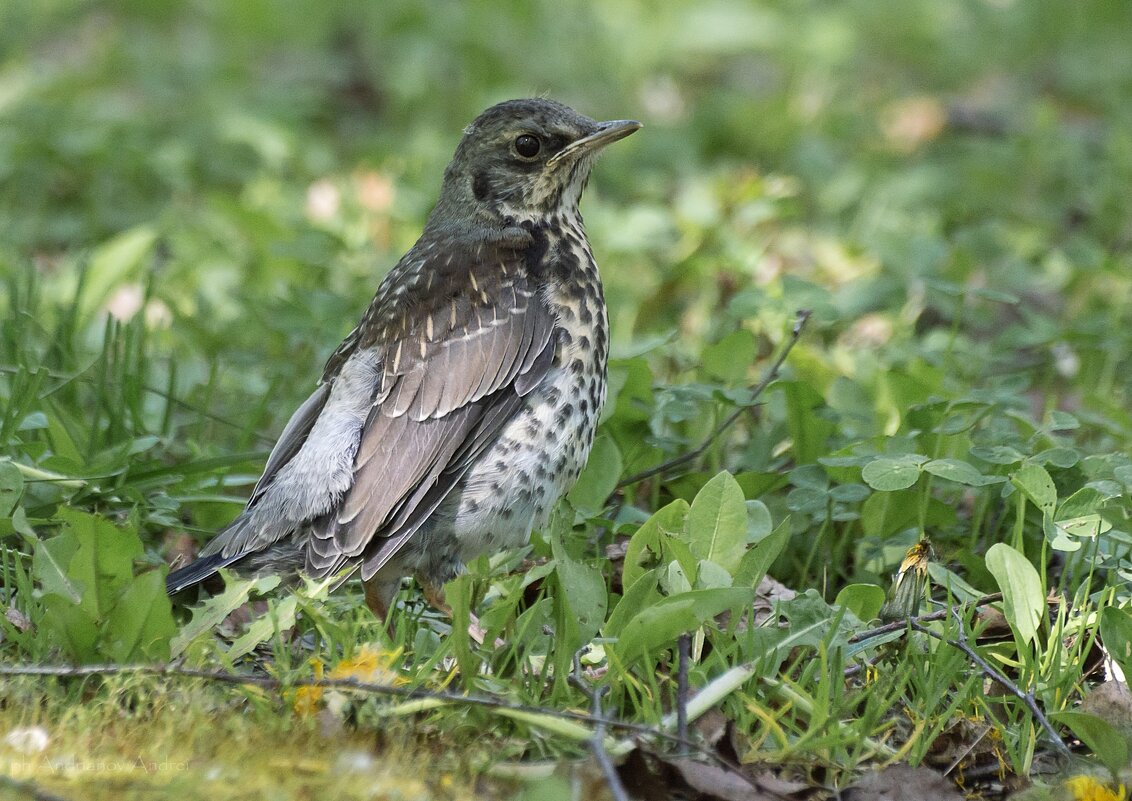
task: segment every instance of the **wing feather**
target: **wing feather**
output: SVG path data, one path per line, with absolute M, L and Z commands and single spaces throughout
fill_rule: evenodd
M 359 336 L 360 344 L 383 349 L 382 389 L 363 428 L 355 460 L 354 481 L 335 513 L 312 523 L 306 569 L 323 576 L 361 559 L 363 577 L 370 577 L 391 559 L 437 508 L 520 409 L 523 396 L 542 380 L 554 359 L 556 319 L 537 291 L 537 283 L 525 270 L 521 247 L 469 247 L 454 259 L 450 248 L 445 258 L 417 260 L 418 269 L 434 272 L 419 294 L 389 295 L 396 308 L 370 310 L 374 320 L 383 321 L 384 333 L 371 344 Z

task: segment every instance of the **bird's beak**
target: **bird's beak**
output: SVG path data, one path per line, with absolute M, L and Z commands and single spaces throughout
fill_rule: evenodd
M 571 162 L 584 155 L 597 152 L 609 144 L 624 138 L 642 128 L 642 124 L 634 120 L 616 120 L 599 123 L 598 129 L 594 133 L 572 142 L 548 160 L 547 166 L 552 168 L 563 162 Z

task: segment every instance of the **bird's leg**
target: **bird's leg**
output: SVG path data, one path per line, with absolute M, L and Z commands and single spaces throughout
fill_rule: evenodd
M 452 609 L 447 603 L 443 584 L 439 584 L 418 575 L 417 580 L 428 603 L 450 621 L 453 617 Z M 468 632 L 470 637 L 478 644 L 483 645 L 486 633 L 474 613 L 469 613 L 469 621 Z
M 444 616 L 450 619 L 454 616 L 451 608 L 447 603 L 443 584 L 438 584 L 425 578 L 418 576 L 417 579 L 426 600 L 430 605 Z
M 399 579 L 391 582 L 386 578 L 381 578 L 380 573 L 363 582 L 365 593 L 365 603 L 378 619 L 384 622 L 387 634 L 392 638 L 393 634 L 393 620 L 390 614 L 392 603 L 400 584 Z

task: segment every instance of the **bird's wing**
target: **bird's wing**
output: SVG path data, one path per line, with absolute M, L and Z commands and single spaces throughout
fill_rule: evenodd
M 524 249 L 516 241 L 427 249 L 415 261 L 408 259 L 402 273 L 384 284 L 342 362 L 369 348 L 380 349 L 382 364 L 380 385 L 362 432 L 354 463 L 354 481 L 338 508 L 314 523 L 307 549 L 307 571 L 326 576 L 348 563 L 364 558 L 363 577 L 371 576 L 390 558 L 435 509 L 521 407 L 523 397 L 540 382 L 551 366 L 555 347 L 555 319 L 524 264 Z
M 248 502 L 249 507 L 256 503 L 270 484 L 278 470 L 291 460 L 302 447 L 325 405 L 330 393 L 330 384 L 322 383 L 292 415 L 268 457 L 263 473 L 254 488 Z

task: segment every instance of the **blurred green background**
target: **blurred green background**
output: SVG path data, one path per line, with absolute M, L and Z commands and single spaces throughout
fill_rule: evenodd
M 445 3 L 139 2 L 8 2 L 0 6 L 0 251 L 5 389 L 12 410 L 6 448 L 68 475 L 118 471 L 123 448 L 167 465 L 249 452 L 248 472 L 318 374 L 322 361 L 355 322 L 380 278 L 417 236 L 462 127 L 493 101 L 545 93 L 597 118 L 638 117 L 646 129 L 602 158 L 583 206 L 607 284 L 617 357 L 645 353 L 657 385 L 707 378 L 739 385 L 759 375 L 752 362 L 780 342 L 796 308 L 814 308 L 814 319 L 790 365 L 824 400 L 831 441 L 794 461 L 900 428 L 909 401 L 996 387 L 1035 416 L 1057 406 L 1083 414 L 1095 447 L 1125 449 L 1128 417 L 1132 219 L 1132 5 L 1121 2 L 866 0 L 842 3 L 794 1 Z M 619 437 L 627 471 L 696 440 L 698 430 L 677 391 L 658 400 L 647 448 Z M 155 523 L 189 521 L 205 529 L 232 515 L 232 505 L 194 504 L 191 515 L 152 486 L 124 481 L 111 504 L 133 509 L 143 495 Z M 18 384 L 42 368 L 54 372 L 39 389 L 53 413 L 27 419 Z M 740 467 L 772 470 L 779 427 L 753 446 Z M 721 352 L 704 348 L 735 331 L 747 332 Z M 46 505 L 51 489 L 29 488 Z

